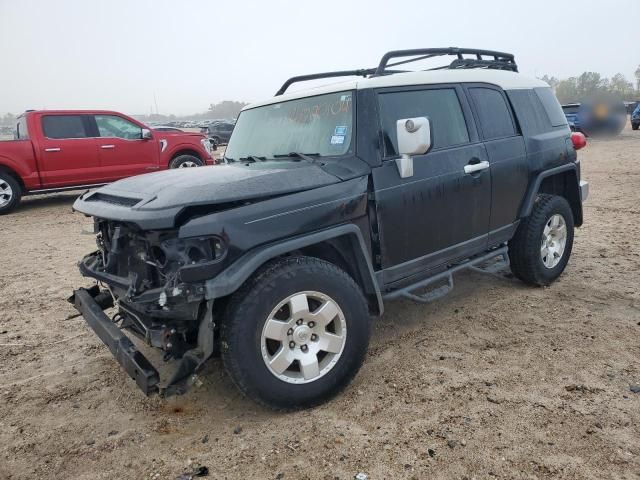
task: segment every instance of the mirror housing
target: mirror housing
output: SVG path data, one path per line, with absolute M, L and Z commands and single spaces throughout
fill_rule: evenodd
M 429 119 L 426 117 L 414 117 L 416 118 L 401 119 L 396 122 L 398 149 L 401 158 L 396 159 L 397 168 L 401 178 L 407 178 L 413 176 L 413 155 L 422 155 L 428 152 L 431 146 L 431 128 Z
M 150 130 L 146 128 L 142 128 L 141 131 L 141 139 L 146 140 L 152 139 L 152 135 L 151 130 Z

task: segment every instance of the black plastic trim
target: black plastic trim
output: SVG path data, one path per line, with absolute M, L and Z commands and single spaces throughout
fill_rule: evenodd
M 74 291 L 74 306 L 82 315 L 87 323 L 109 349 L 119 363 L 131 378 L 135 380 L 139 388 L 148 396 L 159 391 L 159 373 L 131 341 L 107 316 L 88 291 L 84 287 Z
M 536 197 L 538 193 L 543 180 L 548 177 L 571 170 L 577 171 L 577 167 L 575 163 L 571 163 L 563 165 L 540 172 L 537 176 L 535 180 L 527 193 L 522 205 L 520 218 L 522 218 L 530 215 L 534 205 Z M 578 183 L 575 188 L 579 188 Z

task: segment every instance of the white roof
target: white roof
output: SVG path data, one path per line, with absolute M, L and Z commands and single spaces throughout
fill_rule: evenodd
M 423 71 L 401 73 L 344 81 L 313 88 L 288 93 L 248 105 L 243 110 L 305 97 L 350 90 L 399 86 L 439 84 L 446 83 L 486 83 L 498 86 L 505 90 L 528 89 L 540 87 L 548 87 L 547 83 L 515 72 L 492 69 L 445 69 L 441 70 Z

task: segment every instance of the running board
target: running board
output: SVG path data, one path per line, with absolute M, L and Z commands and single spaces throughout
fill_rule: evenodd
M 508 255 L 508 247 L 504 246 L 477 257 L 471 258 L 448 268 L 447 270 L 433 276 L 399 289 L 390 292 L 383 295 L 383 300 L 391 300 L 403 297 L 421 303 L 428 303 L 443 297 L 452 291 L 454 286 L 453 274 L 462 270 L 469 269 L 482 273 L 486 273 L 494 275 L 501 269 L 509 264 Z M 430 285 L 443 279 L 447 279 L 447 284 L 433 289 L 425 293 L 420 294 L 414 293 L 417 290 L 422 289 Z M 501 257 L 503 260 L 485 268 L 477 267 L 481 264 L 497 257 Z

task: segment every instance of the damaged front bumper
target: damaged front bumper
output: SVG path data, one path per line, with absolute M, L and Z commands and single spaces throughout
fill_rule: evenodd
M 158 372 L 137 348 L 133 343 L 110 319 L 104 312 L 101 306 L 96 302 L 95 297 L 99 292 L 97 288 L 87 289 L 82 288 L 74 291 L 73 300 L 74 305 L 97 335 L 109 349 L 119 363 L 138 386 L 147 396 L 159 391 L 160 376 Z
M 159 372 L 139 350 L 119 326 L 115 323 L 105 314 L 104 309 L 111 307 L 113 302 L 105 301 L 107 292 L 101 292 L 97 285 L 89 289 L 81 288 L 74 291 L 73 295 L 69 300 L 82 315 L 87 323 L 108 348 L 121 366 L 147 396 L 157 393 L 164 397 L 183 394 L 197 381 L 196 371 L 213 354 L 213 328 L 212 301 L 207 303 L 208 310 L 200 324 L 199 341 L 197 347 L 185 352 L 180 359 L 176 369 L 166 383 L 162 383 Z

